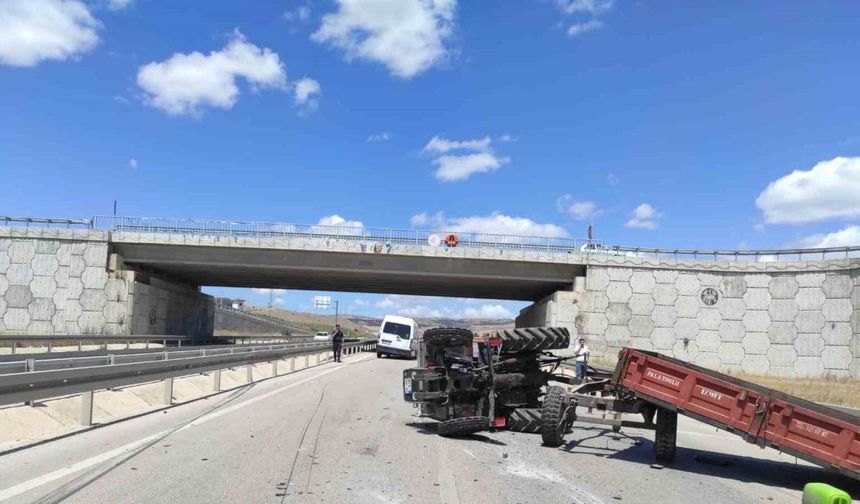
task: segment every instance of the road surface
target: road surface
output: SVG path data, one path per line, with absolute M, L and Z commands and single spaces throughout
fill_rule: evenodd
M 360 354 L 341 363 L 332 363 L 257 383 L 202 400 L 13 453 L 0 457 L 0 502 L 4 503 L 324 503 L 564 503 L 569 504 L 682 502 L 725 504 L 800 503 L 799 490 L 806 481 L 829 480 L 860 496 L 858 485 L 769 450 L 762 450 L 692 420 L 680 420 L 678 461 L 670 467 L 653 468 L 651 433 L 630 430 L 616 436 L 602 428 L 576 428 L 561 449 L 541 447 L 539 436 L 506 432 L 487 433 L 464 439 L 446 439 L 433 434 L 433 423 L 413 416 L 413 407 L 401 400 L 401 372 L 411 361 L 376 359 L 374 354 Z

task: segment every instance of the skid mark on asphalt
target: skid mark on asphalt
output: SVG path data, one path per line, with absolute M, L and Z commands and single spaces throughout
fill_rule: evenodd
M 572 500 L 573 504 L 605 504 L 601 499 L 587 491 L 577 486 L 562 474 L 556 471 L 545 467 L 541 467 L 522 461 L 512 462 L 505 468 L 506 473 L 514 476 L 563 486 L 567 490 L 566 497 Z

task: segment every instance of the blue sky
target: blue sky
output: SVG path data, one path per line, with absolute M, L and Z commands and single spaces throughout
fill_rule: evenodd
M 860 7 L 852 3 L 762 2 L 681 3 L 613 0 L 514 0 L 488 3 L 451 0 L 288 0 L 159 2 L 152 0 L 0 0 L 0 201 L 0 214 L 79 218 L 110 213 L 115 199 L 120 214 L 315 223 L 332 216 L 374 227 L 433 227 L 582 237 L 591 222 L 597 238 L 624 245 L 717 248 L 762 248 L 860 243 L 860 69 Z M 402 305 L 463 314 L 466 306 L 515 309 L 521 304 L 392 298 Z M 343 295 L 345 302 L 372 314 L 385 312 L 385 296 Z M 289 307 L 309 306 L 311 293 L 291 291 L 280 296 Z M 253 300 L 268 300 L 267 294 L 245 293 Z

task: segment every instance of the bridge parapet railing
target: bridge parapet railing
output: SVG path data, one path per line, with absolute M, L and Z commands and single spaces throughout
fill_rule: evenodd
M 453 234 L 458 238 L 457 248 L 574 254 L 589 256 L 615 256 L 682 260 L 748 262 L 807 261 L 853 258 L 860 258 L 860 245 L 843 247 L 733 250 L 709 249 L 653 248 L 609 245 L 600 240 L 577 239 L 564 236 L 530 236 L 510 234 L 479 233 L 448 230 L 375 228 L 354 224 L 331 225 L 156 217 L 97 216 L 90 219 L 46 219 L 26 217 L 0 217 L 0 225 L 63 227 L 79 227 L 107 231 L 120 231 L 166 235 L 195 235 L 199 236 L 261 239 L 284 238 L 333 239 L 354 242 L 377 249 L 370 251 L 385 252 L 393 246 L 433 246 L 445 249 L 444 238 Z

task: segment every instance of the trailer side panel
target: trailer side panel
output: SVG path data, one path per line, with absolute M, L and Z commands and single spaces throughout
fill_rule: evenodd
M 798 398 L 730 376 L 659 354 L 626 348 L 622 352 L 614 377 L 615 386 L 633 392 L 637 397 L 702 420 L 744 437 L 747 441 L 794 453 L 822 466 L 835 469 L 860 480 L 860 417 Z

